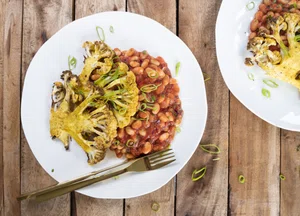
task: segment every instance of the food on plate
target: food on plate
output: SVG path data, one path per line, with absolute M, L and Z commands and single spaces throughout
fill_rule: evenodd
M 168 148 L 176 133 L 176 129 L 180 124 L 182 119 L 183 113 L 179 96 L 179 87 L 176 79 L 173 78 L 166 62 L 162 57 L 154 57 L 150 55 L 145 51 L 141 52 L 131 49 L 122 52 L 118 49 L 115 49 L 115 52 L 118 57 L 116 61 L 120 61 L 126 63 L 136 76 L 136 82 L 139 89 L 139 98 L 138 109 L 134 116 L 132 117 L 129 125 L 124 128 L 118 128 L 118 134 L 110 148 L 115 151 L 117 157 L 121 157 L 124 155 L 128 158 L 133 158 L 156 151 Z
M 265 1 L 259 6 L 259 10 L 256 14 L 254 19 L 250 25 L 251 34 L 249 36 L 249 40 L 247 48 L 255 55 L 251 58 L 245 58 L 245 64 L 251 66 L 257 63 L 269 76 L 289 83 L 300 89 L 300 10 L 299 12 L 300 5 L 300 1 L 280 1 L 278 0 L 277 3 L 269 3 L 272 1 Z
M 86 52 L 83 69 L 77 77 L 71 70 L 64 71 L 61 76 L 62 82 L 55 82 L 52 91 L 52 104 L 50 114 L 50 133 L 52 137 L 60 140 L 67 150 L 72 137 L 87 154 L 89 164 L 95 164 L 103 160 L 108 147 L 114 151 L 119 158 L 125 155 L 129 159 L 167 148 L 175 136 L 176 128 L 181 122 L 183 113 L 179 96 L 179 87 L 176 80 L 172 77 L 166 63 L 162 57 L 154 58 L 146 52 L 138 52 L 133 49 L 122 52 L 118 49 L 112 50 L 108 45 L 101 41 L 91 42 L 87 41 L 82 45 Z

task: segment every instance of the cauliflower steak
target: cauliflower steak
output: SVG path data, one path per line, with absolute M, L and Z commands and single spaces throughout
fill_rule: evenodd
M 283 17 L 281 16 L 269 19 L 268 22 L 272 30 L 270 34 L 267 34 L 267 32 L 263 31 L 258 32 L 258 36 L 250 40 L 248 44 L 248 49 L 254 54 L 254 58 L 246 58 L 245 63 L 246 65 L 251 66 L 256 62 L 268 75 L 272 77 L 289 83 L 300 89 L 300 15 L 293 13 L 286 13 Z M 281 37 L 283 32 L 286 32 L 287 34 L 288 45 L 285 45 Z

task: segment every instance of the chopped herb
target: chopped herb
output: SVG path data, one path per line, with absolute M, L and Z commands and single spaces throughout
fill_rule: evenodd
M 158 78 L 159 75 L 157 71 L 155 70 L 151 70 L 147 72 L 148 77 L 154 79 Z
M 254 75 L 252 73 L 248 73 L 248 78 L 253 81 L 254 81 Z
M 204 167 L 199 170 L 197 170 L 195 169 L 192 174 L 192 181 L 197 181 L 202 178 L 203 178 L 206 172 L 206 166 Z M 199 175 L 197 178 L 196 175 L 199 174 Z
M 147 85 L 145 85 L 140 88 L 141 91 L 147 93 L 149 93 L 153 91 L 157 90 L 157 88 L 161 85 L 149 84 Z
M 160 208 L 160 206 L 157 202 L 153 202 L 151 206 L 151 209 L 156 212 L 158 212 Z
M 296 10 L 297 8 L 297 3 L 294 3 L 293 6 Z
M 220 158 L 219 158 L 215 158 L 211 160 L 216 161 L 220 160 Z
M 249 2 L 246 6 L 248 10 L 250 10 L 254 9 L 255 5 L 256 4 L 252 1 L 253 2 Z
M 103 28 L 102 28 L 98 26 L 96 26 L 96 30 L 99 38 L 101 40 L 99 41 L 105 42 L 105 36 Z M 100 35 L 99 28 L 101 30 L 101 34 Z
M 206 82 L 207 81 L 211 79 L 209 75 L 207 73 L 203 72 L 204 81 Z
M 151 109 L 155 111 L 156 110 L 156 106 L 155 108 L 154 105 L 151 104 L 150 106 L 150 104 L 142 103 L 140 106 L 139 110 L 141 111 L 145 111 L 147 109 Z
M 52 169 L 51 172 L 54 172 L 54 169 Z
M 144 55 L 148 54 L 146 50 L 142 51 L 142 52 Z
M 111 33 L 114 33 L 114 28 L 115 27 L 111 26 L 110 25 L 109 30 Z
M 135 143 L 134 142 L 132 139 L 128 139 L 126 143 L 126 146 L 129 147 L 133 147 Z
M 284 175 L 282 174 L 279 175 L 279 176 L 281 180 L 285 180 L 286 179 Z
M 262 90 L 262 95 L 267 98 L 270 98 L 271 96 L 271 95 L 270 91 L 264 88 Z
M 74 70 L 72 69 L 76 68 L 77 60 L 75 57 L 68 56 L 68 64 L 69 70 Z
M 267 85 L 272 88 L 277 88 L 279 85 L 275 82 L 271 80 L 265 79 L 262 81 Z
M 181 129 L 178 125 L 176 128 L 176 132 L 179 133 L 181 132 Z
M 217 145 L 213 144 L 200 144 L 201 149 L 206 152 L 212 154 L 217 154 L 221 153 L 220 149 Z M 215 148 L 215 151 L 212 151 L 211 148 Z
M 177 62 L 175 68 L 175 75 L 178 76 L 179 75 L 179 71 L 181 64 L 180 62 Z
M 116 180 L 120 178 L 119 176 L 114 176 L 113 178 Z
M 243 175 L 239 175 L 239 182 L 242 184 L 246 183 L 245 182 L 245 177 Z

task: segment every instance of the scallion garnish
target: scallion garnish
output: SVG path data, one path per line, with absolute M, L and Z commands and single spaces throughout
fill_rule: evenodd
M 132 139 L 128 139 L 126 143 L 126 146 L 129 147 L 133 147 L 134 145 L 134 141 Z
M 204 174 L 205 176 L 206 170 L 206 166 L 204 167 L 199 170 L 197 170 L 195 169 L 192 174 L 192 181 L 197 181 L 202 178 L 203 178 Z M 200 175 L 196 177 L 197 174 L 198 174 Z
M 121 115 L 124 115 L 127 111 L 127 109 L 125 108 L 121 108 L 116 111 Z
M 157 88 L 161 85 L 149 84 L 147 85 L 145 85 L 140 88 L 141 91 L 147 93 L 149 93 L 153 91 L 157 90 Z
M 181 129 L 178 125 L 176 128 L 176 132 L 179 133 L 181 132 Z
M 294 3 L 293 6 L 296 10 L 297 8 L 297 3 Z
M 245 183 L 245 177 L 243 175 L 239 175 L 239 177 L 238 178 L 240 183 L 243 184 Z
M 114 176 L 115 181 L 116 180 L 119 179 L 119 176 Z
M 151 206 L 151 209 L 156 212 L 158 212 L 160 208 L 160 206 L 157 202 L 153 202 Z
M 51 172 L 54 172 L 54 169 L 52 169 Z
M 144 103 L 143 102 L 140 106 L 139 110 L 141 111 L 145 111 L 146 109 L 150 109 L 155 110 L 156 108 L 152 105 Z
M 153 95 L 152 94 L 151 99 L 150 101 L 147 96 L 143 91 L 142 94 L 143 96 L 145 101 L 149 103 L 154 103 L 156 99 L 157 98 Z
M 246 6 L 248 10 L 250 10 L 254 9 L 255 5 L 256 4 L 252 1 L 253 2 L 249 2 Z
M 271 80 L 265 79 L 262 81 L 267 85 L 272 88 L 277 88 L 279 85 L 275 82 Z
M 119 140 L 115 140 L 111 143 L 114 145 L 118 146 L 120 143 L 120 141 Z
M 210 80 L 210 77 L 207 73 L 203 72 L 204 81 L 206 82 L 206 81 Z
M 300 42 L 300 35 L 296 35 L 294 38 L 294 39 L 296 42 Z
M 252 73 L 248 73 L 248 78 L 253 81 L 254 81 L 254 75 Z
M 285 180 L 286 179 L 284 175 L 283 174 L 279 174 L 281 175 L 279 176 L 281 180 Z
M 69 70 L 74 70 L 72 69 L 76 68 L 77 63 L 77 59 L 74 57 L 68 56 L 68 62 Z
M 175 68 L 175 75 L 178 76 L 179 75 L 179 71 L 181 64 L 180 62 L 177 62 Z
M 271 96 L 271 95 L 270 91 L 264 88 L 262 90 L 262 95 L 267 98 L 270 98 Z
M 206 152 L 212 154 L 217 154 L 221 153 L 220 149 L 217 145 L 213 144 L 200 144 L 201 149 Z M 214 148 L 214 151 L 210 149 Z
M 105 42 L 105 34 L 103 28 L 99 27 L 101 26 L 96 26 L 96 30 L 99 38 L 101 40 L 99 41 Z M 101 34 L 100 35 L 99 28 L 101 30 Z
M 153 70 L 147 72 L 148 77 L 154 79 L 158 78 L 159 75 L 157 71 Z
M 110 25 L 109 30 L 111 33 L 114 33 L 114 28 L 115 27 L 111 26 Z
M 216 161 L 220 160 L 220 158 L 219 158 L 215 158 L 211 160 Z

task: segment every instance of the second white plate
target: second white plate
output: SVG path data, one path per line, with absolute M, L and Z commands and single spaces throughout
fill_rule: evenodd
M 245 57 L 251 57 L 252 54 L 246 50 L 249 32 L 249 25 L 258 9 L 261 0 L 254 0 L 255 8 L 249 11 L 246 6 L 250 1 L 246 0 L 236 1 L 234 3 L 230 0 L 223 0 L 218 16 L 216 28 L 216 44 L 218 60 L 222 75 L 228 87 L 235 97 L 251 111 L 258 116 L 268 122 L 278 127 L 289 130 L 296 131 L 300 131 L 300 108 L 299 91 L 294 87 L 289 84 L 276 80 L 279 85 L 279 88 L 270 88 L 263 83 L 263 79 L 270 78 L 266 76 L 264 71 L 257 66 L 253 67 L 249 67 L 245 66 L 244 61 Z M 268 89 L 271 93 L 271 97 L 267 98 L 262 95 L 262 88 Z M 249 72 L 254 75 L 255 80 L 253 81 L 248 78 Z

